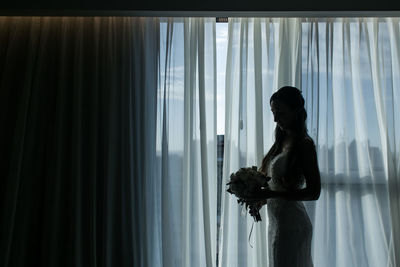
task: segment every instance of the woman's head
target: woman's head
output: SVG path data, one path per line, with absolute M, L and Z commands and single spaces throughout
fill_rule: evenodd
M 306 122 L 307 114 L 304 106 L 305 102 L 300 90 L 294 87 L 288 86 L 284 86 L 273 94 L 270 99 L 271 110 L 273 114 L 277 126 L 275 130 L 275 142 L 265 157 L 262 162 L 261 170 L 265 171 L 269 161 L 281 151 L 284 139 L 290 133 L 294 139 L 290 151 L 290 161 L 293 167 L 296 165 L 298 150 L 298 145 L 301 139 L 305 137 L 309 138 L 307 133 Z M 292 168 L 294 172 L 297 168 Z
M 291 132 L 297 135 L 306 135 L 306 126 L 305 122 L 307 117 L 307 114 L 304 107 L 305 102 L 300 90 L 294 87 L 286 86 L 281 88 L 272 95 L 270 99 L 271 110 L 274 116 L 274 120 L 277 124 L 277 132 Z

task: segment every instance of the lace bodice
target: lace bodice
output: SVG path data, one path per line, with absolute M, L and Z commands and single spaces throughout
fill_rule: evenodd
M 270 162 L 267 169 L 267 176 L 272 177 L 268 184 L 271 190 L 276 191 L 285 191 L 289 188 L 300 188 L 304 187 L 304 180 L 305 182 L 304 176 L 300 176 L 296 179 L 287 179 L 288 167 L 288 151 L 284 150 L 284 151 L 274 157 Z

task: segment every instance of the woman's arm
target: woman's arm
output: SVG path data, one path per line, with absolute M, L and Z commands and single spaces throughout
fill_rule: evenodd
M 303 189 L 299 189 L 290 191 L 280 192 L 276 191 L 272 191 L 268 189 L 262 189 L 256 192 L 251 197 L 257 199 L 280 198 L 290 200 L 299 201 L 316 200 L 320 197 L 321 186 L 320 175 L 315 147 L 311 140 L 307 140 L 302 145 L 300 154 L 303 173 L 306 181 L 306 187 Z

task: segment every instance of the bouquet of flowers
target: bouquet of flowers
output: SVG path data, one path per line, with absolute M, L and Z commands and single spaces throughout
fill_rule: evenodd
M 227 192 L 228 192 L 236 196 L 240 205 L 245 205 L 246 210 L 249 209 L 249 214 L 253 217 L 256 222 L 261 221 L 261 217 L 259 211 L 262 206 L 259 200 L 252 199 L 252 192 L 268 187 L 268 182 L 270 178 L 258 171 L 256 166 L 251 166 L 253 167 L 241 168 L 235 173 L 231 173 L 230 180 L 227 184 L 228 186 Z

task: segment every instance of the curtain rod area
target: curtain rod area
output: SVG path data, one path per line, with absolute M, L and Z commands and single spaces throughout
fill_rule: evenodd
M 314 18 L 345 17 L 400 17 L 400 11 L 165 11 L 121 10 L 0 10 L 0 16 L 122 16 L 145 17 L 229 17 L 301 17 Z

